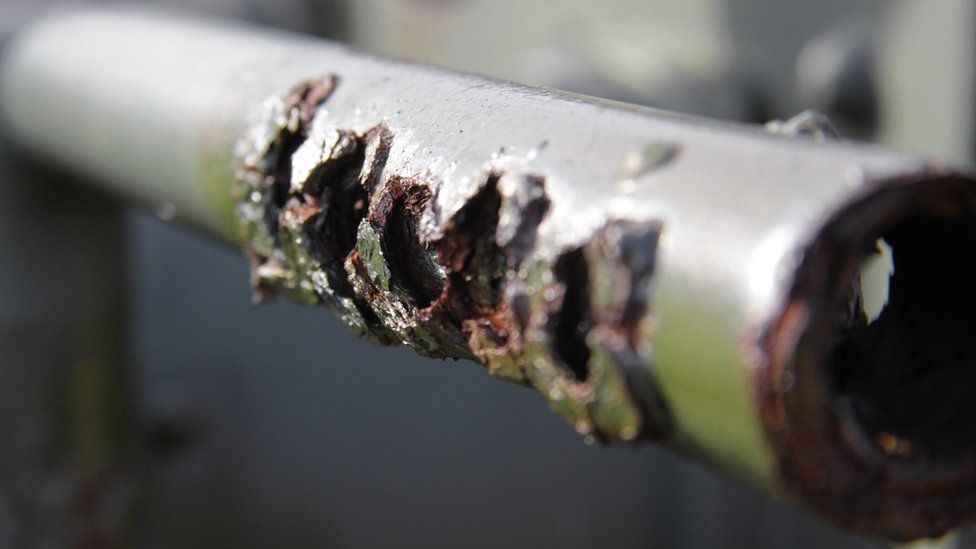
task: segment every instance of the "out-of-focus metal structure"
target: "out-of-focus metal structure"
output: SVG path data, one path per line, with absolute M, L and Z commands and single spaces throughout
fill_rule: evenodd
M 14 547 L 87 545 L 105 547 L 117 546 L 124 539 L 124 529 L 138 486 L 130 371 L 126 364 L 122 263 L 122 204 L 66 182 L 64 173 L 15 157 L 6 148 L 0 155 L 4 183 L 0 187 L 0 259 L 5 273 L 0 279 L 0 349 L 0 434 L 0 539 Z

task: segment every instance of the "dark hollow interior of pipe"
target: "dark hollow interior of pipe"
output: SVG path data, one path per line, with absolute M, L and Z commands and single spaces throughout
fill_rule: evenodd
M 900 220 L 877 236 L 890 246 L 893 268 L 888 284 L 888 297 L 883 309 L 872 319 L 864 311 L 858 278 L 852 286 L 851 298 L 841 315 L 839 338 L 831 356 L 832 379 L 837 396 L 847 400 L 863 433 L 888 454 L 950 457 L 976 449 L 976 217 L 917 215 Z

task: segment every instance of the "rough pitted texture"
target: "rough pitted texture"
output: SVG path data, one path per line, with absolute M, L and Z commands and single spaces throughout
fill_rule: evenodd
M 238 173 L 235 195 L 241 237 L 252 263 L 252 280 L 259 300 L 277 291 L 306 304 L 328 303 L 354 332 L 382 344 L 404 343 L 427 357 L 466 358 L 485 364 L 491 373 L 537 389 L 588 440 L 607 441 L 665 437 L 671 430 L 670 416 L 650 373 L 650 298 L 660 224 L 609 219 L 582 245 L 560 250 L 540 249 L 535 238 L 551 207 L 544 174 L 489 169 L 473 175 L 479 183 L 445 212 L 437 193 L 463 193 L 448 179 L 386 169 L 396 135 L 382 123 L 361 131 L 330 125 L 326 103 L 340 79 L 330 76 L 305 82 L 286 94 L 267 99 L 237 149 Z

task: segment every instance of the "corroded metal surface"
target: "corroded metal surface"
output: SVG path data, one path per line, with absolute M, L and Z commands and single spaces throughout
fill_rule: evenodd
M 935 169 L 929 173 L 895 179 L 837 212 L 811 243 L 798 267 L 785 309 L 768 334 L 768 359 L 757 377 L 763 421 L 779 457 L 781 471 L 789 483 L 816 502 L 833 521 L 858 530 L 884 529 L 894 538 L 936 536 L 974 518 L 976 495 L 976 453 L 974 449 L 972 343 L 972 292 L 966 291 L 974 273 L 972 245 L 976 234 L 976 196 L 969 176 Z M 857 276 L 864 250 L 873 248 L 880 235 L 894 248 L 894 268 L 888 302 L 876 320 L 868 321 L 858 293 L 853 294 L 849 281 Z
M 401 343 L 430 358 L 466 358 L 485 363 L 492 374 L 530 386 L 542 393 L 580 434 L 605 441 L 666 436 L 670 428 L 669 414 L 650 373 L 650 298 L 660 225 L 656 223 L 609 220 L 578 245 L 556 253 L 536 245 L 539 226 L 551 211 L 545 178 L 531 170 L 489 166 L 473 177 L 468 194 L 441 199 L 450 190 L 438 176 L 387 169 L 392 149 L 399 144 L 397 136 L 383 121 L 364 129 L 336 126 L 329 118 L 327 99 L 342 78 L 332 75 L 304 82 L 286 94 L 266 99 L 245 138 L 238 144 L 237 211 L 258 299 L 275 290 L 303 303 L 328 303 L 354 332 L 384 344 Z M 640 391 L 629 386 L 628 375 L 638 380 Z
M 953 307 L 919 307 L 929 288 L 945 288 L 932 303 L 968 303 L 970 291 L 946 264 L 966 271 L 976 246 L 967 204 L 976 203 L 974 178 L 931 162 L 872 146 L 831 139 L 829 128 L 810 115 L 762 130 L 509 84 L 364 55 L 321 41 L 156 17 L 96 12 L 50 19 L 14 48 L 0 81 L 0 107 L 9 128 L 23 143 L 97 177 L 100 185 L 148 202 L 246 249 L 258 299 L 276 291 L 304 303 L 330 305 L 354 331 L 383 344 L 405 344 L 430 357 L 475 359 L 496 375 L 534 388 L 587 439 L 607 442 L 652 439 L 799 502 L 845 528 L 902 539 L 938 535 L 976 514 L 976 458 L 967 426 L 976 420 L 964 404 L 934 411 L 920 387 L 968 387 L 967 318 Z M 862 313 L 858 267 L 882 238 L 894 244 L 895 272 L 890 308 L 872 325 Z M 946 323 L 939 310 L 952 310 L 950 330 L 905 328 Z M 928 261 L 925 249 L 946 251 Z M 938 265 L 935 277 L 919 266 Z

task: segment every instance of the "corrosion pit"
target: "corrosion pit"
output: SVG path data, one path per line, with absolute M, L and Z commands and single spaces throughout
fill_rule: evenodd
M 365 158 L 362 145 L 358 147 L 345 157 L 322 164 L 313 171 L 305 185 L 306 190 L 315 196 L 324 207 L 307 221 L 306 234 L 310 253 L 314 259 L 324 265 L 331 286 L 340 296 L 353 297 L 353 291 L 342 264 L 355 247 L 357 230 L 366 213 L 368 198 L 367 190 L 359 183 L 359 176 L 363 169 Z
M 587 380 L 590 373 L 589 368 L 590 350 L 585 339 L 593 323 L 589 300 L 588 268 L 583 248 L 576 248 L 565 253 L 558 258 L 552 271 L 562 290 L 562 300 L 557 312 L 551 315 L 548 322 L 548 329 L 557 366 L 577 381 L 582 382 Z
M 390 184 L 382 201 L 390 206 L 384 206 L 382 213 L 377 215 L 377 221 L 383 228 L 381 239 L 383 253 L 394 282 L 415 307 L 422 309 L 428 307 L 443 291 L 444 281 L 428 247 L 421 240 L 418 234 L 420 219 L 431 198 L 431 192 L 427 186 L 399 180 Z

